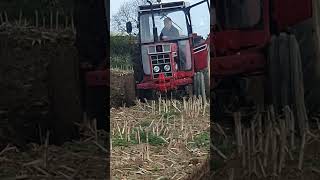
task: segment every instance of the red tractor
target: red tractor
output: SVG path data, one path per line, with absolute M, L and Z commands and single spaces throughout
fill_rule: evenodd
M 207 93 L 209 88 L 208 71 L 209 49 L 209 38 L 206 37 L 210 34 L 209 0 L 204 0 L 190 6 L 183 2 L 162 3 L 154 4 L 148 1 L 150 5 L 140 6 L 138 12 L 139 40 L 139 54 L 140 58 L 134 59 L 134 68 L 137 97 L 151 99 L 155 94 L 160 93 L 176 92 L 180 90 L 183 92 L 192 92 L 194 87 L 195 94 L 205 96 L 207 87 Z M 131 22 L 127 22 L 127 32 L 130 34 L 132 30 Z
M 315 83 L 314 75 L 316 71 L 314 67 L 317 60 L 314 55 L 315 49 L 313 46 L 312 0 L 214 0 L 210 8 L 213 13 L 211 30 L 213 33 L 211 39 L 211 59 L 212 99 L 213 103 L 212 110 L 214 117 L 216 121 L 232 118 L 232 112 L 237 111 L 242 107 L 253 107 L 254 104 L 273 104 L 277 113 L 281 113 L 282 108 L 287 105 L 291 107 L 295 114 L 299 122 L 299 126 L 302 131 L 305 126 L 307 118 L 307 114 L 311 112 L 311 108 L 320 101 L 312 95 L 311 91 Z M 304 97 L 306 100 L 306 107 Z

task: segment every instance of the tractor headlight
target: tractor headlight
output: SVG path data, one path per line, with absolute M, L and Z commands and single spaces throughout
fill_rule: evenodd
M 170 65 L 165 65 L 164 68 L 165 71 L 170 71 L 171 68 Z
M 153 71 L 154 69 L 154 72 L 158 73 L 160 70 L 159 66 L 154 66 Z

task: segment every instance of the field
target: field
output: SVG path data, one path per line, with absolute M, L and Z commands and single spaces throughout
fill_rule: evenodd
M 102 131 L 96 131 L 93 127 L 87 126 L 80 141 L 67 142 L 61 146 L 48 145 L 49 143 L 48 139 L 42 144 L 29 143 L 23 150 L 10 144 L 0 151 L 0 179 L 8 180 L 19 179 L 32 179 L 36 180 L 53 179 L 85 179 L 100 180 L 107 179 L 109 172 L 109 160 L 107 156 L 108 151 L 107 148 L 107 134 Z
M 256 119 L 252 120 L 250 125 L 246 125 L 241 122 L 240 113 L 235 113 L 235 128 L 232 133 L 226 133 L 226 126 L 222 126 L 214 124 L 213 130 L 214 160 L 212 163 L 213 169 L 213 177 L 216 179 L 233 179 L 237 180 L 254 179 L 276 179 L 293 180 L 300 179 L 315 180 L 320 178 L 320 166 L 319 162 L 320 158 L 320 128 L 319 124 L 310 125 L 310 129 L 304 130 L 304 135 L 300 136 L 290 120 L 292 117 L 288 108 L 284 117 L 274 117 L 272 109 L 266 109 L 266 112 L 257 113 Z
M 210 133 L 209 122 L 209 108 L 208 104 L 204 105 L 201 99 L 195 98 L 185 99 L 184 101 L 180 101 L 173 99 L 166 99 L 160 98 L 156 101 L 151 101 L 144 103 L 136 101 L 136 105 L 128 107 L 122 106 L 112 107 L 111 112 L 111 175 L 112 179 L 186 179 L 193 173 L 193 169 L 200 166 L 204 163 L 208 156 L 209 150 L 209 138 Z M 112 78 L 119 80 L 118 76 L 126 72 L 112 71 L 111 82 L 113 82 Z M 116 95 L 111 93 L 111 103 L 115 100 Z M 125 73 L 129 76 L 131 73 Z
M 31 27 L 17 27 L 2 25 L 0 29 L 0 131 L 0 179 L 105 179 L 110 170 L 112 179 L 190 179 L 194 180 L 211 178 L 220 180 L 273 179 L 296 180 L 300 179 L 315 180 L 320 179 L 320 131 L 319 114 L 312 117 L 310 127 L 302 131 L 294 126 L 292 111 L 288 107 L 282 116 L 276 117 L 271 107 L 259 112 L 249 121 L 244 122 L 240 113 L 234 113 L 233 127 L 213 122 L 210 130 L 210 108 L 209 103 L 204 103 L 202 99 L 194 97 L 181 100 L 161 97 L 155 101 L 148 101 L 143 103 L 139 101 L 128 101 L 134 93 L 126 90 L 127 82 L 133 79 L 130 64 L 127 64 L 130 57 L 126 55 L 112 58 L 111 66 L 121 68 L 111 70 L 110 94 L 111 108 L 106 110 L 111 112 L 110 120 L 111 128 L 110 135 L 106 132 L 97 130 L 94 122 L 84 122 L 77 124 L 80 128 L 81 136 L 79 140 L 67 142 L 60 146 L 51 145 L 52 133 L 45 130 L 51 126 L 48 122 L 50 105 L 49 98 L 48 67 L 50 63 L 58 60 L 62 62 L 76 58 L 76 50 L 74 46 L 74 34 L 70 29 L 60 33 Z M 213 154 L 213 161 L 208 161 L 210 146 Z M 209 172 L 209 166 L 213 167 L 213 171 Z M 110 142 L 110 151 L 108 147 L 108 138 Z M 106 156 L 110 152 L 111 158 Z M 109 159 L 111 166 L 109 170 Z

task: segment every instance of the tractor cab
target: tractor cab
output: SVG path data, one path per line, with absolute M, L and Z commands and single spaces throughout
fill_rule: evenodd
M 188 71 L 192 70 L 192 66 L 190 46 L 190 39 L 189 37 L 190 27 L 186 20 L 186 16 L 182 8 L 184 5 L 183 3 L 179 4 L 177 2 L 177 6 L 167 10 L 158 11 L 154 10 L 154 12 L 148 11 L 144 12 L 142 6 L 142 12 L 140 8 L 139 24 L 141 48 L 142 52 L 142 61 L 144 66 L 145 74 L 150 74 L 150 71 L 153 75 L 153 77 L 157 78 L 161 72 L 164 72 L 165 77 L 172 77 L 172 70 Z M 156 66 L 164 63 L 168 63 L 168 66 L 164 65 L 164 67 Z M 151 68 L 149 65 L 149 58 L 151 58 Z M 153 24 L 152 17 L 154 20 L 155 27 L 154 29 Z M 170 62 L 170 55 L 174 61 Z M 152 73 L 150 68 L 153 69 Z M 173 54 L 169 54 L 172 52 Z
M 299 0 L 284 0 L 280 1 L 274 0 L 214 0 L 211 7 L 214 14 L 214 35 L 212 38 L 212 47 L 214 44 L 215 57 L 212 63 L 214 75 L 219 77 L 230 76 L 240 74 L 256 74 L 264 71 L 266 64 L 266 60 L 263 53 L 264 49 L 270 41 L 272 35 L 287 31 L 291 26 L 296 24 L 311 16 L 311 0 L 307 0 L 303 1 Z M 287 11 L 283 11 L 286 7 L 290 7 Z
M 142 66 L 143 74 L 142 80 L 137 83 L 137 89 L 148 90 L 155 90 L 165 92 L 176 89 L 182 86 L 188 85 L 193 83 L 192 77 L 197 69 L 194 63 L 201 64 L 204 69 L 207 65 L 207 60 L 208 42 L 206 39 L 210 32 L 210 17 L 208 9 L 209 5 L 209 1 L 205 0 L 191 6 L 184 2 L 177 2 L 153 4 L 149 1 L 148 1 L 150 5 L 140 6 L 138 11 L 139 41 L 141 56 L 140 62 Z M 196 56 L 200 55 L 200 52 L 205 53 L 205 56 L 201 56 L 202 59 L 197 59 Z M 205 7 L 207 12 L 203 13 L 198 9 Z M 198 14 L 198 18 L 191 17 L 195 14 Z M 198 52 L 195 55 L 195 47 Z M 193 32 L 199 31 L 198 35 Z
M 256 46 L 263 45 L 267 42 L 270 35 L 269 30 L 269 25 L 268 20 L 269 16 L 266 15 L 268 6 L 265 0 L 241 0 L 243 1 L 235 0 L 216 0 L 213 5 L 214 11 L 216 17 L 215 28 L 215 35 L 213 41 L 217 51 L 216 53 L 220 56 L 226 56 L 238 53 L 239 49 L 245 49 Z

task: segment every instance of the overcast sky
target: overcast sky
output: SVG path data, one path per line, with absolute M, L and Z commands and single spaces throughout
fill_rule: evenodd
M 111 0 L 110 3 L 111 16 L 120 8 L 121 4 L 122 4 L 127 1 L 131 1 L 129 0 Z M 189 2 L 193 4 L 195 2 L 201 1 L 199 0 L 185 0 L 185 2 Z M 178 0 L 162 0 L 162 2 L 173 2 Z
M 110 3 L 110 11 L 111 15 L 110 17 L 112 18 L 112 15 L 116 13 L 120 7 L 124 2 L 131 1 L 129 0 L 111 0 Z M 161 2 L 165 3 L 168 2 L 183 1 L 191 3 L 189 4 L 191 5 L 201 1 L 203 0 L 162 0 Z M 200 9 L 196 9 L 197 12 L 200 12 L 198 13 L 193 13 L 196 14 L 203 14 Z M 210 21 L 208 18 L 208 28 L 210 25 Z M 113 27 L 111 25 L 111 31 L 114 31 Z M 208 9 L 204 9 L 204 11 L 208 11 Z M 112 21 L 112 19 L 110 20 Z M 202 31 L 201 29 L 200 31 Z
M 116 13 L 119 8 L 120 8 L 121 4 L 122 4 L 127 0 L 111 0 L 110 3 L 110 8 L 111 18 L 113 14 Z

